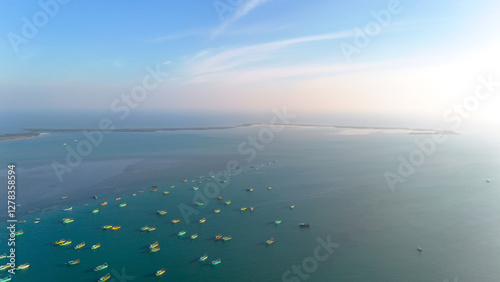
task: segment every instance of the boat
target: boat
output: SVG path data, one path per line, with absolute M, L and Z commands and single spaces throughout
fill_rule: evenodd
M 296 206 L 294 205 L 290 205 L 289 208 L 292 209 Z
M 94 214 L 98 213 L 99 211 L 99 209 L 95 209 L 91 212 Z
M 157 213 L 159 215 L 163 215 L 167 214 L 167 211 L 163 210 L 158 210 Z
M 24 263 L 26 264 L 22 264 L 17 267 L 17 270 L 23 270 L 29 268 L 30 264 L 28 263 Z
M 173 219 L 171 222 L 174 224 L 181 222 L 180 221 L 180 219 Z
M 158 241 L 155 241 L 155 242 L 149 245 L 150 250 L 151 249 L 159 246 L 159 245 Z
M 99 278 L 98 282 L 104 281 L 108 281 L 106 280 L 110 279 L 111 276 L 110 273 L 105 274 L 107 275 L 100 277 L 102 278 Z
M 139 191 L 136 192 L 138 193 L 143 193 L 144 191 L 143 190 L 139 190 Z
M 155 276 L 159 276 L 163 275 L 166 271 L 165 268 L 163 268 L 161 269 L 156 271 Z
M 35 224 L 39 223 L 41 221 L 34 221 Z
M 98 198 L 97 195 L 93 195 L 93 198 L 96 199 Z
M 103 202 L 102 204 L 101 202 L 101 206 L 104 206 L 108 204 L 107 202 Z
M 105 261 L 105 263 L 94 268 L 94 271 L 98 271 L 108 268 L 108 265 Z
M 99 243 L 92 245 L 91 249 L 93 250 L 97 249 L 101 247 L 101 244 Z
M 71 244 L 73 242 L 70 240 L 68 240 L 60 244 L 58 245 L 60 246 L 66 246 Z
M 75 221 L 74 220 L 73 218 L 65 218 L 63 219 L 62 220 L 63 225 L 64 224 L 67 224 Z
M 119 197 L 115 199 L 116 201 L 121 200 L 121 197 Z
M 302 227 L 309 227 L 309 223 L 300 223 L 299 226 Z
M 152 192 L 157 192 L 157 189 L 151 189 L 153 190 L 149 190 Z
M 62 196 L 61 199 L 65 199 L 69 197 L 68 196 Z
M 65 242 L 67 241 L 65 239 L 61 239 L 52 243 L 55 245 L 60 245 Z
M 254 207 L 250 207 L 250 211 L 254 211 Z
M 202 206 L 205 204 L 203 202 L 197 201 L 199 202 L 195 202 L 194 205 L 197 206 Z
M 0 282 L 4 282 L 11 281 L 12 280 L 12 276 L 10 275 L 3 278 L 0 278 Z
M 268 245 L 275 243 L 274 242 L 274 238 L 272 238 L 266 241 L 267 246 Z
M 164 191 L 163 194 L 166 195 L 170 193 L 170 191 Z
M 248 192 L 252 192 L 253 190 L 253 188 L 248 188 L 246 189 Z
M 119 206 L 120 208 L 123 207 L 127 206 L 127 203 L 121 203 Z
M 247 207 L 243 207 L 239 210 L 242 211 L 248 210 L 247 209 Z
M 113 226 L 111 225 L 106 225 L 102 227 L 102 229 L 107 230 L 113 228 Z
M 173 186 L 170 186 L 170 188 L 175 188 L 175 185 L 171 185 Z
M 144 226 L 140 228 L 140 231 L 148 231 L 149 229 L 149 227 L 148 226 Z
M 268 187 L 268 190 L 271 190 L 272 188 L 273 187 Z
M 179 236 L 179 237 L 184 235 L 187 233 L 185 232 L 187 231 L 183 230 L 179 232 L 178 232 L 177 236 Z
M 146 230 L 149 232 L 155 231 L 156 229 L 156 227 L 150 227 Z
M 132 196 L 136 196 L 138 194 L 134 193 L 133 192 Z
M 228 241 L 232 239 L 232 237 L 230 236 L 226 236 L 221 239 L 224 241 Z
M 26 223 L 26 220 L 21 220 L 23 221 L 19 221 L 16 223 Z
M 0 268 L 0 270 L 5 270 L 11 267 L 11 265 L 9 264 L 4 264 L 6 265 L 1 265 Z
M 155 247 L 150 249 L 150 253 L 152 253 L 156 252 L 160 250 L 160 247 Z
M 198 236 L 198 234 L 194 234 L 189 237 L 193 240 L 197 238 Z
M 121 226 L 114 226 L 113 225 L 112 230 L 117 230 L 121 228 Z
M 189 182 L 187 181 L 189 180 L 185 179 L 181 181 L 184 183 Z
M 219 234 L 215 236 L 214 239 L 216 241 L 222 239 L 223 236 L 220 234 Z
M 19 236 L 24 234 L 23 230 L 18 230 L 20 231 L 16 231 L 14 234 L 15 236 Z
M 79 244 L 74 247 L 76 249 L 80 249 L 84 247 L 85 246 L 85 242 L 83 242 Z
M 219 207 L 218 209 L 214 210 L 214 213 L 221 213 L 219 212 L 221 211 Z
M 221 200 L 225 197 L 220 196 L 216 199 Z
M 201 223 L 205 223 L 206 222 L 206 218 L 203 218 L 199 220 L 200 225 Z
M 419 248 L 418 246 L 417 251 L 422 252 L 423 250 L 420 246 Z
M 221 263 L 221 259 L 218 259 L 213 261 L 212 260 L 211 265 L 216 265 Z
M 208 259 L 208 255 L 206 254 L 205 254 L 199 258 L 198 261 L 202 262 L 203 261 L 204 261 Z
M 199 188 L 200 187 L 196 186 L 194 187 L 193 188 L 194 192 L 195 191 L 199 190 Z
M 71 260 L 67 262 L 66 261 L 66 265 L 75 265 L 80 263 L 80 259 L 75 259 L 77 260 Z
M 71 207 L 63 209 L 63 211 L 71 211 L 73 207 Z
M 3 259 L 7 257 L 7 254 L 5 253 L 1 255 L 0 254 L 0 259 Z
M 274 223 L 276 225 L 280 224 L 282 221 L 280 220 L 275 220 Z
M 227 205 L 231 204 L 231 200 L 228 200 L 223 203 L 226 205 Z

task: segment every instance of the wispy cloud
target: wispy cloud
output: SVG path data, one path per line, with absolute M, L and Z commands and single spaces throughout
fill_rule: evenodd
M 247 1 L 239 7 L 237 9 L 234 13 L 233 16 L 226 20 L 212 33 L 212 37 L 217 36 L 229 26 L 241 18 L 245 16 L 253 10 L 266 2 L 271 1 L 269 0 L 250 0 L 248 1 Z

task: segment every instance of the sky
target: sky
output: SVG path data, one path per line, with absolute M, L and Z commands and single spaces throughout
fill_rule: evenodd
M 388 0 L 358 1 L 246 0 L 94 1 L 45 0 L 35 1 L 0 1 L 0 35 L 0 111 L 84 111 L 99 110 L 117 112 L 119 107 L 125 105 L 133 111 L 245 113 L 269 113 L 276 108 L 303 115 L 341 115 L 363 117 L 382 116 L 395 119 L 413 119 L 453 125 L 451 109 L 474 95 L 482 77 L 491 81 L 500 81 L 499 1 L 493 0 L 478 1 L 450 0 L 434 1 Z M 469 113 L 476 119 L 500 125 L 500 87 L 496 88 Z

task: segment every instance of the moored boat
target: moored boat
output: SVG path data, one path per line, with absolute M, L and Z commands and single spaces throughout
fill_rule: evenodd
M 300 223 L 299 226 L 302 227 L 309 227 L 309 223 Z
M 99 278 L 98 282 L 105 281 L 109 280 L 111 277 L 110 273 L 105 274 L 107 275 L 100 277 L 102 278 Z
M 189 237 L 193 240 L 197 238 L 198 236 L 198 234 L 194 234 Z
M 231 204 L 231 200 L 228 200 L 223 203 L 226 205 L 227 205 Z
M 250 211 L 254 211 L 254 207 L 250 207 Z
M 180 221 L 180 219 L 173 219 L 171 222 L 174 224 L 181 222 Z
M 243 207 L 239 210 L 242 211 L 248 210 L 247 209 L 247 207 Z
M 274 238 L 272 238 L 266 241 L 267 246 L 268 245 L 275 243 L 274 242 Z
M 66 240 L 66 241 L 58 245 L 61 246 L 66 246 L 71 244 L 73 242 L 70 240 Z
M 232 239 L 232 237 L 230 236 L 226 236 L 221 239 L 224 241 L 228 241 Z
M 199 220 L 200 225 L 201 223 L 205 223 L 206 222 L 206 218 L 203 218 Z
M 66 261 L 66 265 L 75 265 L 80 263 L 80 259 L 75 259 L 77 260 L 71 260 L 67 262 Z
M 292 209 L 296 206 L 294 205 L 290 205 L 289 208 Z
M 122 207 L 128 206 L 127 205 L 127 203 L 123 203 L 119 204 L 120 209 Z
M 152 226 L 154 227 L 148 227 L 147 231 L 150 232 L 157 230 L 156 229 L 156 227 Z
M 198 261 L 202 262 L 203 261 L 204 261 L 208 259 L 208 255 L 206 254 L 205 254 L 199 258 Z
M 93 250 L 97 249 L 101 247 L 101 244 L 99 243 L 92 245 L 91 249 Z
M 185 232 L 187 231 L 183 230 L 179 232 L 178 232 L 177 236 L 179 236 L 179 237 L 184 235 L 187 233 Z
M 215 236 L 214 239 L 216 241 L 222 239 L 223 236 L 220 234 L 219 234 Z
M 113 228 L 113 226 L 111 225 L 104 225 L 102 228 L 102 229 L 107 230 Z
M 95 209 L 91 212 L 94 214 L 98 213 L 99 211 L 99 209 Z
M 158 241 L 155 241 L 155 242 L 149 245 L 150 250 L 151 249 L 159 246 L 159 245 Z
M 149 230 L 149 226 L 144 226 L 140 228 L 140 231 L 148 231 Z
M 160 247 L 155 247 L 150 249 L 150 253 L 152 253 L 156 252 L 160 250 Z
M 0 278 L 0 282 L 7 282 L 12 280 L 12 276 L 10 275 L 7 276 L 3 278 Z
M 218 200 L 221 200 L 225 197 L 222 196 L 217 197 Z
M 85 242 L 83 242 L 79 244 L 74 247 L 74 249 L 80 249 L 84 247 L 85 246 Z
M 119 197 L 115 199 L 116 201 L 121 200 L 121 197 Z
M 19 236 L 24 234 L 23 230 L 18 230 L 20 231 L 16 231 L 14 234 L 15 236 Z
M 252 192 L 253 190 L 253 188 L 248 188 L 246 189 L 248 192 Z
M 282 221 L 280 220 L 275 220 L 274 223 L 276 225 L 280 224 Z
M 26 264 L 22 264 L 17 267 L 17 270 L 23 270 L 29 268 L 30 264 L 28 263 L 24 263 Z
M 103 202 L 102 204 L 101 202 L 101 206 L 104 206 L 108 204 L 107 202 Z
M 112 230 L 117 230 L 121 228 L 121 226 L 117 225 L 119 226 L 114 226 L 113 225 Z
M 94 271 L 98 271 L 108 268 L 108 265 L 105 261 L 105 263 L 94 268 Z
M 73 218 L 65 218 L 63 219 L 62 220 L 63 225 L 64 224 L 67 224 L 75 221 L 74 220 Z
M 218 259 L 213 261 L 212 260 L 211 265 L 217 265 L 221 263 L 221 259 Z
M 161 269 L 156 271 L 155 276 L 159 276 L 163 275 L 166 271 L 165 268 L 163 268 Z
M 6 265 L 1 265 L 0 268 L 0 270 L 5 270 L 10 268 L 12 266 L 9 264 L 4 264 Z
M 63 209 L 63 211 L 71 211 L 73 207 L 71 207 Z
M 159 215 L 163 215 L 167 214 L 167 211 L 163 210 L 158 210 L 157 213 Z
M 214 213 L 221 213 L 219 212 L 221 211 L 219 207 L 218 209 L 214 210 Z
M 197 201 L 199 202 L 195 202 L 194 205 L 197 206 L 202 206 L 205 204 L 203 202 Z
M 163 194 L 166 195 L 170 193 L 170 191 L 164 191 Z
M 7 254 L 5 253 L 1 255 L 0 254 L 0 259 L 3 259 L 7 257 Z

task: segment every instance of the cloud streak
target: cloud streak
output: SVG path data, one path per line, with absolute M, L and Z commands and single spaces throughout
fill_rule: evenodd
M 247 1 L 236 10 L 233 16 L 226 20 L 212 33 L 212 37 L 214 37 L 218 35 L 226 29 L 230 25 L 246 15 L 259 6 L 271 0 L 251 0 Z

